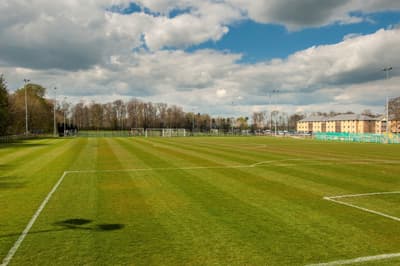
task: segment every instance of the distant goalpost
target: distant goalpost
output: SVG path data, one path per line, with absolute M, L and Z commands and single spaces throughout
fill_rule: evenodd
M 146 128 L 148 129 L 140 128 L 132 128 L 131 131 L 131 136 L 135 136 L 154 137 L 185 137 L 187 136 L 186 131 L 186 129 L 182 128 Z
M 130 136 L 143 136 L 145 135 L 145 131 L 144 128 L 131 128 L 130 132 Z

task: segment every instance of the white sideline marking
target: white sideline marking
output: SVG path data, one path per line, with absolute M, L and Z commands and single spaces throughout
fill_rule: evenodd
M 43 210 L 54 193 L 62 182 L 64 178 L 68 173 L 68 171 L 67 171 L 63 173 L 63 174 L 59 179 L 52 189 L 48 194 L 39 207 L 17 240 L 9 251 L 7 255 L 3 260 L 1 266 L 6 266 L 11 260 L 20 246 L 23 241 L 33 225 L 40 214 Z
M 360 197 L 376 195 L 396 194 L 400 194 L 400 191 L 392 191 L 390 192 L 375 192 L 371 193 L 355 194 L 341 195 L 337 196 L 323 197 L 324 200 L 332 201 L 332 202 L 351 207 L 367 212 L 375 214 L 384 217 L 400 222 L 400 218 L 395 216 L 390 215 L 377 211 L 362 207 L 349 203 L 338 200 L 337 199 L 343 198 Z
M 143 171 L 166 170 L 180 170 L 203 169 L 212 169 L 235 168 L 251 168 L 255 166 L 251 165 L 234 165 L 232 166 L 226 166 L 204 167 L 192 167 L 170 168 L 143 168 L 131 169 L 109 170 L 85 170 L 65 171 L 43 201 L 37 210 L 32 217 L 27 225 L 6 256 L 3 260 L 0 266 L 7 266 L 14 256 L 16 252 L 27 235 L 35 222 L 45 207 L 52 196 L 58 188 L 67 174 L 72 173 L 89 173 L 112 172 L 124 172 Z
M 335 159 L 316 160 L 310 159 L 302 159 L 298 158 L 296 159 L 286 159 L 263 161 L 247 165 L 237 165 L 215 166 L 180 167 L 172 168 L 139 168 L 127 169 L 105 170 L 77 170 L 65 171 L 43 201 L 32 217 L 27 225 L 6 256 L 3 260 L 0 266 L 7 266 L 13 257 L 28 233 L 43 210 L 64 179 L 67 174 L 72 173 L 90 173 L 125 172 L 144 171 L 167 170 L 186 170 L 205 169 L 252 168 L 265 164 L 271 164 L 276 162 L 295 161 L 324 161 L 337 160 Z M 392 216 L 379 212 L 340 201 L 334 199 L 349 197 L 356 197 L 372 195 L 389 194 L 395 194 L 400 193 L 400 191 L 395 191 L 391 192 L 380 192 L 334 196 L 326 197 L 323 199 L 372 213 L 395 220 L 400 222 L 400 218 Z M 373 260 L 378 257 L 390 258 L 395 257 L 400 257 L 400 253 L 393 254 L 386 254 L 368 257 L 363 257 L 351 260 L 350 261 L 367 258 L 375 258 Z M 341 261 L 336 262 L 329 262 L 334 264 L 311 264 L 314 265 L 342 265 L 337 263 Z M 381 161 L 377 160 L 376 162 L 387 162 L 391 163 L 394 161 Z M 353 263 L 357 261 L 347 263 L 345 259 L 343 264 Z
M 374 261 L 381 260 L 390 259 L 400 257 L 400 253 L 393 253 L 389 254 L 383 254 L 371 256 L 362 257 L 354 258 L 355 259 L 341 260 L 323 263 L 310 264 L 306 266 L 328 266 L 341 265 L 352 264 L 357 263 Z

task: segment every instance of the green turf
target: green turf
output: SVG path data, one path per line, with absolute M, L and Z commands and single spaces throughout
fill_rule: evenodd
M 400 253 L 400 222 L 324 200 L 324 196 L 400 190 L 400 145 L 333 143 L 304 140 L 260 137 L 188 138 L 90 138 L 33 140 L 0 146 L 0 260 L 4 258 L 39 206 L 64 171 L 77 171 L 68 174 L 41 214 L 11 261 L 10 265 L 211 265 L 302 265 L 389 253 Z M 400 194 L 340 199 L 353 204 L 400 217 Z M 399 265 L 399 258 L 385 261 L 371 262 L 364 265 Z

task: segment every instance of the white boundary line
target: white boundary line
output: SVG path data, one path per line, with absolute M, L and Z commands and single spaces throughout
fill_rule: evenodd
M 362 207 L 349 203 L 338 200 L 339 199 L 343 198 L 362 197 L 376 195 L 398 194 L 400 194 L 400 191 L 391 191 L 389 192 L 374 192 L 372 193 L 354 194 L 341 195 L 337 196 L 323 197 L 324 200 L 330 201 L 339 204 L 358 209 L 367 212 L 374 214 L 394 220 L 400 222 L 400 218 L 395 216 L 389 215 L 382 212 L 377 211 L 370 209 Z
M 335 196 L 324 197 L 324 199 L 330 198 L 331 199 L 343 198 L 356 197 L 370 196 L 375 195 L 393 194 L 399 194 L 400 192 L 400 191 L 391 191 L 387 192 L 374 192 L 370 193 L 354 194 L 341 195 Z
M 287 161 L 307 161 L 307 159 L 282 159 L 280 160 L 275 160 L 263 161 L 248 165 L 207 166 L 189 167 L 167 168 L 139 168 L 115 170 L 80 170 L 64 171 L 62 175 L 38 208 L 21 234 L 7 254 L 0 265 L 1 266 L 7 266 L 14 256 L 16 252 L 39 216 L 45 207 L 64 179 L 67 174 L 74 173 L 96 173 L 119 172 L 149 171 L 164 170 L 186 170 L 205 169 L 250 168 L 254 168 L 261 165 Z M 375 214 L 398 221 L 400 221 L 400 218 L 388 215 L 383 213 L 340 201 L 335 199 L 341 198 L 388 194 L 398 194 L 400 191 L 394 191 L 392 192 L 379 192 L 359 194 L 340 195 L 338 196 L 323 197 L 323 199 L 358 209 Z M 367 257 L 362 257 L 350 260 L 345 260 L 319 264 L 310 264 L 315 266 L 332 265 L 342 265 L 357 262 L 391 258 L 396 257 L 400 257 L 400 253 L 396 253 L 392 254 L 385 254 Z
M 343 205 L 374 214 L 387 218 L 400 222 L 400 217 L 393 216 L 377 211 L 362 207 L 349 203 L 338 200 L 338 199 L 345 198 L 363 197 L 368 196 L 379 195 L 396 194 L 400 194 L 400 191 L 390 191 L 388 192 L 377 192 L 357 194 L 350 194 L 334 196 L 327 196 L 322 199 L 329 201 L 339 204 Z M 358 263 L 374 261 L 391 259 L 400 257 L 400 253 L 392 253 L 388 254 L 383 254 L 371 256 L 360 257 L 352 259 L 334 261 L 323 263 L 310 264 L 306 266 L 327 266 L 342 265 Z
M 5 258 L 3 260 L 1 265 L 0 266 L 4 266 L 8 265 L 28 233 L 35 222 L 47 204 L 50 199 L 57 189 L 62 182 L 64 178 L 68 173 L 68 171 L 65 171 L 43 201 L 37 210 L 34 214 L 29 222 L 17 240 L 9 251 Z
M 144 171 L 167 170 L 183 170 L 206 169 L 215 169 L 238 168 L 252 168 L 257 166 L 257 163 L 252 165 L 235 165 L 229 166 L 201 167 L 203 166 L 195 167 L 191 167 L 169 168 L 141 168 L 133 169 L 111 170 L 83 170 L 69 171 L 65 171 L 43 201 L 32 217 L 27 225 L 19 237 L 9 251 L 6 256 L 3 260 L 0 266 L 7 266 L 10 262 L 14 256 L 23 241 L 27 235 L 37 219 L 45 207 L 64 179 L 67 174 L 74 173 L 92 173 L 123 172 Z M 266 163 L 265 161 L 261 163 Z
M 393 253 L 389 254 L 383 254 L 371 256 L 362 257 L 354 258 L 355 259 L 341 260 L 323 263 L 312 264 L 306 265 L 309 266 L 329 266 L 342 265 L 358 263 L 375 261 L 380 260 L 391 259 L 400 257 L 400 253 Z

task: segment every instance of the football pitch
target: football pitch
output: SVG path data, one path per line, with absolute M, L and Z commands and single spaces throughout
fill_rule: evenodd
M 323 142 L 284 138 L 254 137 L 188 137 L 184 138 L 98 138 L 42 139 L 0 145 L 0 261 L 3 265 L 249 265 L 400 265 L 400 145 Z

